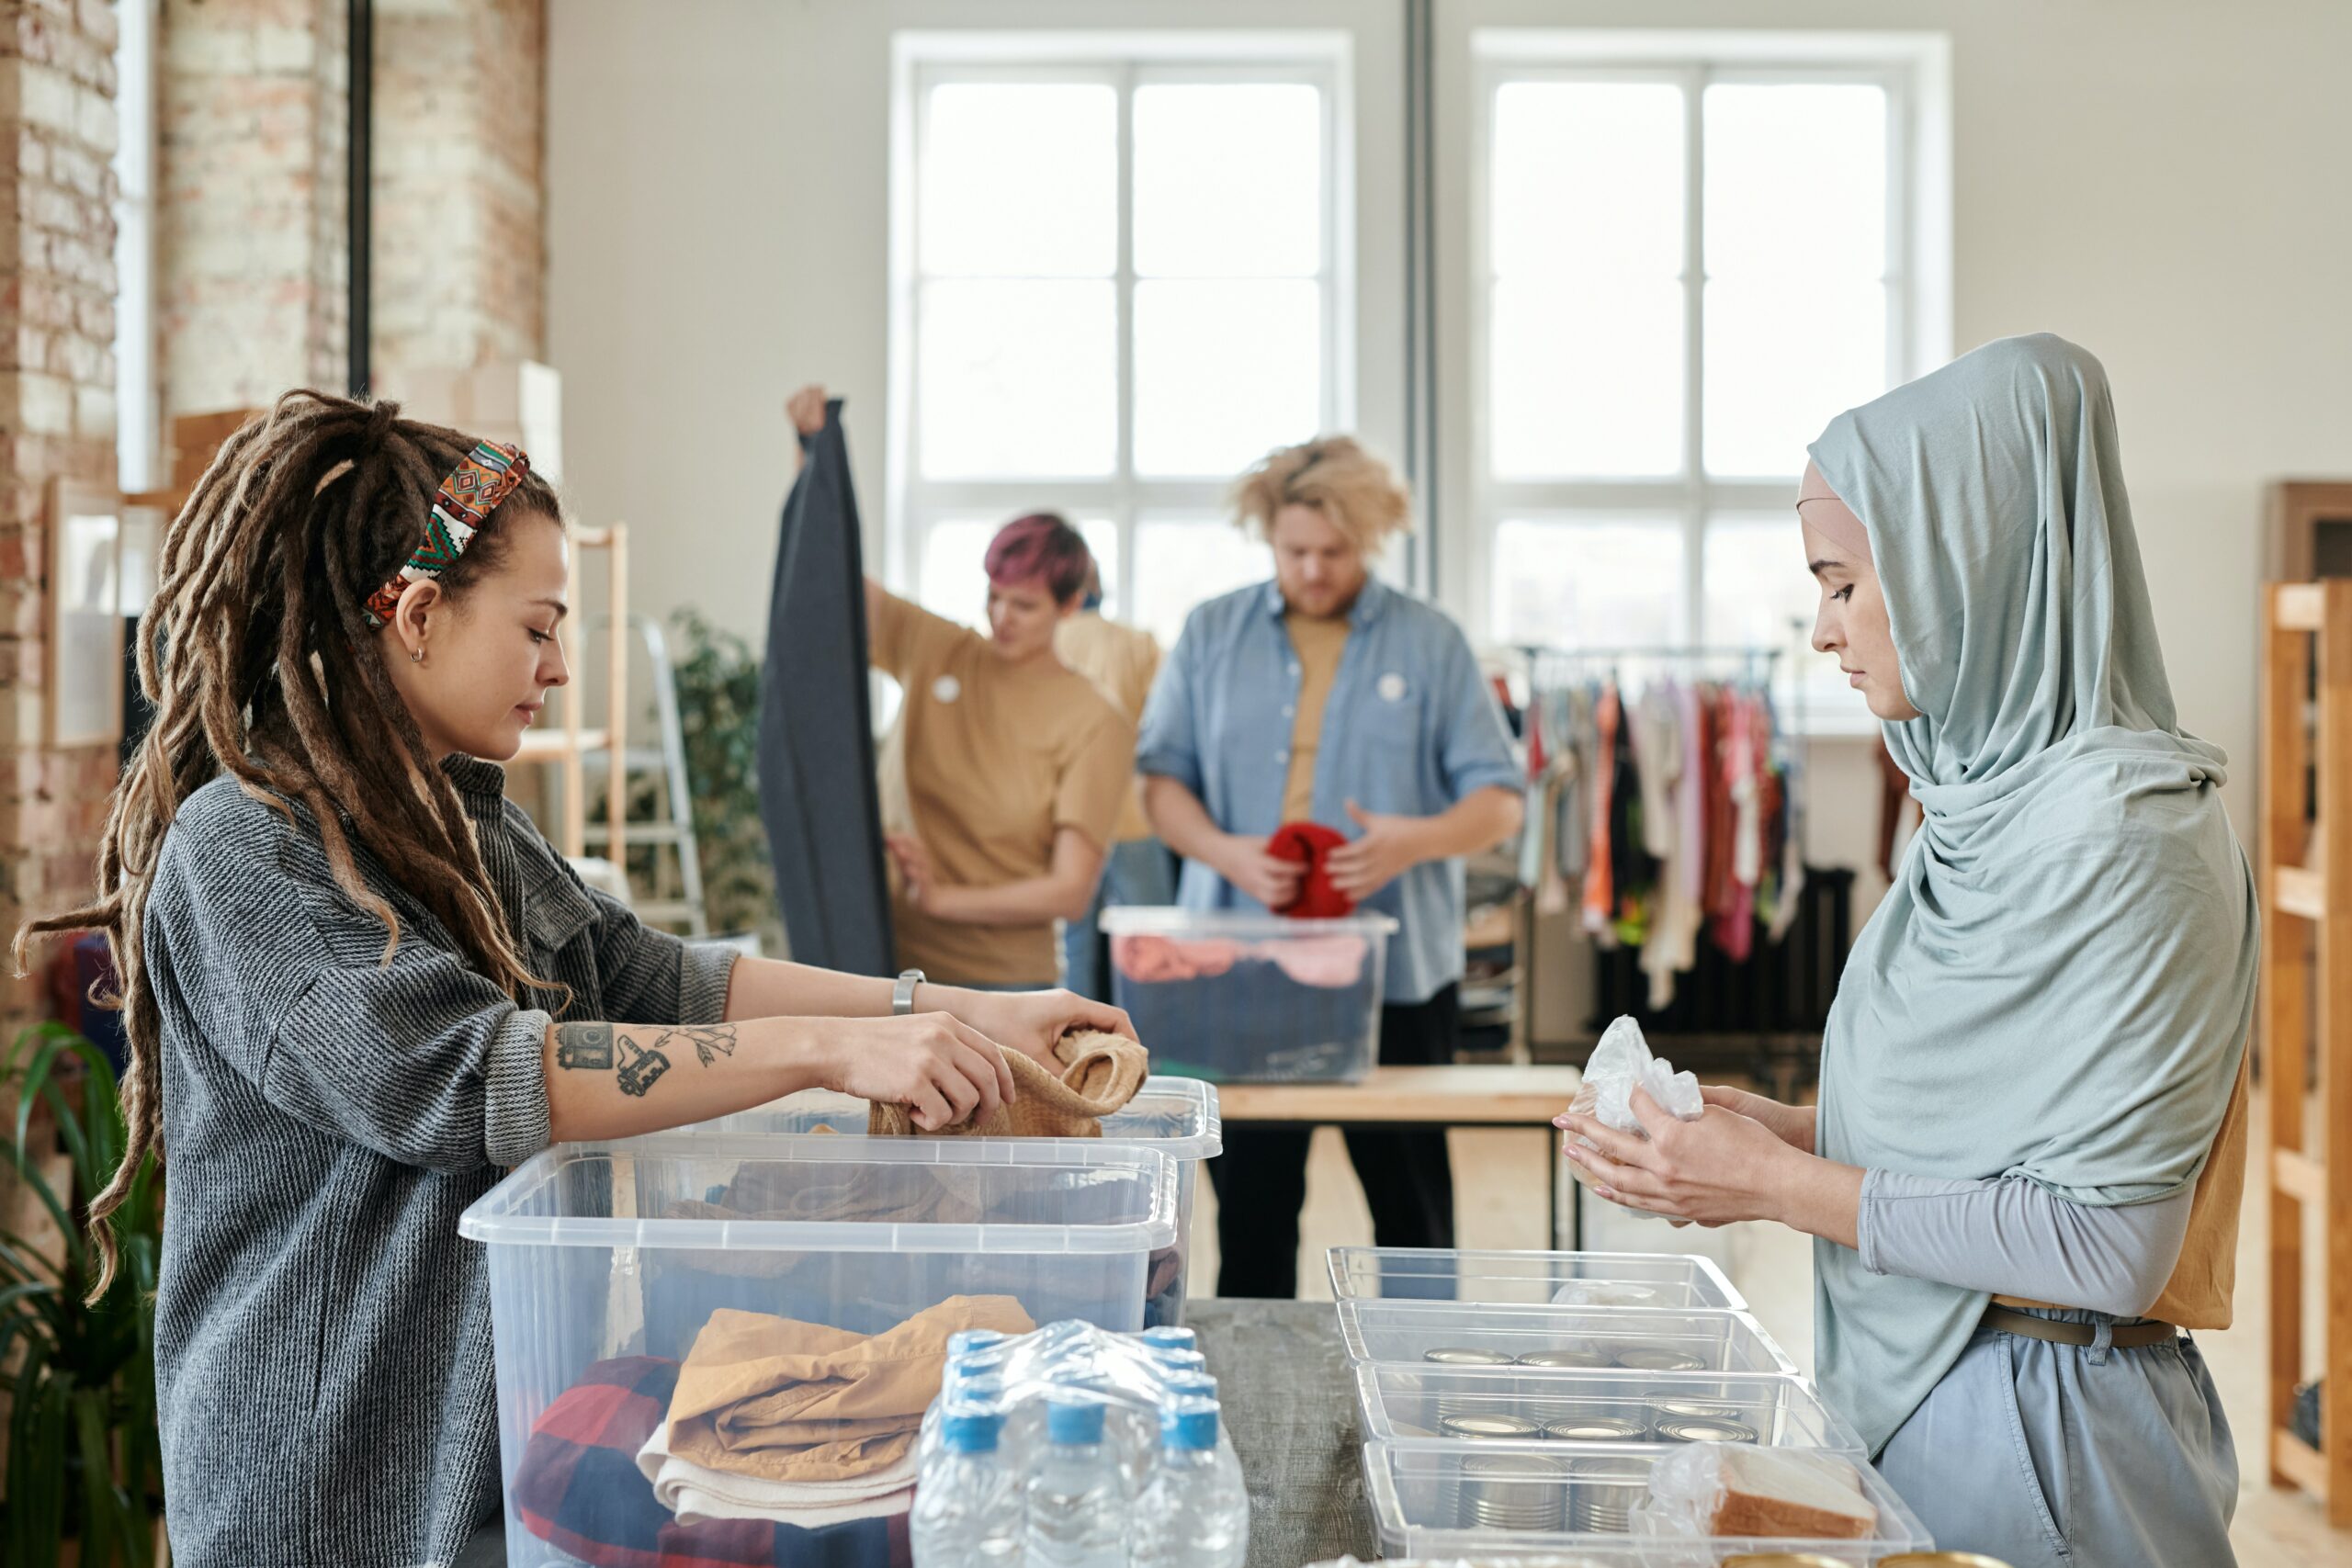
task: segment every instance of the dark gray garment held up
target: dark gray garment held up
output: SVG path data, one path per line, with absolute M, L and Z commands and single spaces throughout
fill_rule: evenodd
M 803 441 L 804 463 L 782 512 L 763 683 L 758 760 L 761 801 L 782 916 L 793 960 L 852 973 L 883 976 L 895 972 L 870 708 L 860 527 L 837 399 L 829 401 L 824 427 Z

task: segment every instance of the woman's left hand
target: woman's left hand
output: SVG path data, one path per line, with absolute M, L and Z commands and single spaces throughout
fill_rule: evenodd
M 1053 1046 L 1064 1034 L 1079 1030 L 1094 1030 L 1136 1039 L 1135 1029 L 1125 1010 L 1059 989 L 1026 992 L 975 993 L 952 1010 L 961 1020 L 1006 1048 L 1019 1051 L 1059 1071 Z
M 938 889 L 927 847 L 913 834 L 888 834 L 885 840 L 886 847 L 902 878 L 909 904 L 916 908 L 936 913 L 933 906 Z
M 1783 1218 L 1783 1201 L 1792 1179 L 1791 1161 L 1806 1159 L 1760 1122 L 1710 1103 L 1699 1120 L 1682 1122 L 1637 1088 L 1630 1107 L 1648 1135 L 1647 1141 L 1607 1127 L 1595 1117 L 1569 1113 L 1555 1120 L 1566 1133 L 1562 1148 L 1602 1198 L 1674 1219 L 1711 1226 L 1739 1221 Z M 1585 1148 L 1577 1139 L 1588 1139 L 1596 1147 Z

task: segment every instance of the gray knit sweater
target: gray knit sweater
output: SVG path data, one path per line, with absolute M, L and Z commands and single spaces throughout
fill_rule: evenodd
M 388 966 L 383 925 L 335 886 L 316 829 L 301 811 L 293 824 L 225 778 L 199 789 L 178 812 L 162 851 L 144 924 L 148 975 L 161 1008 L 166 1213 L 156 1312 L 158 1388 L 172 1549 L 180 1568 L 406 1568 L 447 1562 L 502 1503 L 499 1440 L 485 1254 L 457 1231 L 460 1212 L 550 1140 L 541 1052 L 556 996 L 520 1008 L 461 956 L 450 934 L 363 850 L 362 877 L 401 913 L 402 938 Z M 620 903 L 585 888 L 503 791 L 498 767 L 460 759 L 447 765 L 475 826 L 497 896 L 533 973 L 572 988 L 564 1017 L 642 1022 L 709 1022 L 722 1017 L 733 955 L 648 930 Z

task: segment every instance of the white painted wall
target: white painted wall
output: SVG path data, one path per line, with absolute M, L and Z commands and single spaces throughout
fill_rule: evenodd
M 1955 347 L 2029 330 L 2053 330 L 2091 346 L 2109 366 L 2151 585 L 2184 718 L 2239 760 L 2231 793 L 2244 832 L 2253 795 L 2255 635 L 2262 485 L 2273 477 L 2352 472 L 2352 121 L 2342 114 L 2344 62 L 2352 59 L 2352 8 L 2336 0 L 1441 0 L 1440 109 L 1465 101 L 1470 30 L 1482 26 L 1937 28 L 1952 35 Z M 566 0 L 548 8 L 549 351 L 563 376 L 569 490 L 582 516 L 638 526 L 636 600 L 657 613 L 692 603 L 746 633 L 763 626 L 775 511 L 789 473 L 779 404 L 798 381 L 820 377 L 847 397 L 861 494 L 879 508 L 886 340 L 889 33 L 897 27 L 1347 27 L 1357 38 L 1360 410 L 1366 433 L 1395 448 L 1401 430 L 1401 6 L 1338 0 Z M 1875 814 L 1863 750 L 1828 745 L 1816 777 L 1816 849 L 1849 864 L 1864 857 Z M 1451 371 L 1445 472 L 1464 474 L 1459 317 L 1441 340 Z M 1453 202 L 1464 182 L 1440 163 L 1441 199 Z

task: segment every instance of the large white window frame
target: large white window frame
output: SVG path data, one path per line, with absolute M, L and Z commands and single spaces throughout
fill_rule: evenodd
M 1354 423 L 1356 378 L 1355 220 L 1351 39 L 1335 30 L 1228 33 L 906 33 L 895 39 L 892 154 L 888 480 L 883 575 L 894 588 L 921 599 L 924 541 L 933 525 L 976 517 L 1007 518 L 1030 510 L 1056 510 L 1076 520 L 1109 519 L 1118 531 L 1117 580 L 1104 584 L 1116 607 L 1136 604 L 1136 523 L 1200 516 L 1204 526 L 1227 525 L 1231 475 L 1171 478 L 1141 477 L 1135 469 L 1134 101 L 1140 85 L 1279 83 L 1312 85 L 1320 94 L 1323 139 L 1322 266 L 1317 276 L 1322 352 L 1318 431 L 1346 430 Z M 938 85 L 968 82 L 1099 83 L 1115 88 L 1118 103 L 1116 307 L 1118 411 L 1115 467 L 1103 478 L 929 479 L 922 475 L 914 387 L 921 330 L 920 183 L 930 91 Z
M 1496 642 L 1499 607 L 1493 604 L 1496 533 L 1504 520 L 1642 522 L 1679 526 L 1684 545 L 1677 641 L 1704 642 L 1706 534 L 1711 519 L 1734 524 L 1790 509 L 1797 474 L 1712 476 L 1705 469 L 1704 88 L 1716 84 L 1863 84 L 1883 89 L 1887 99 L 1886 385 L 1899 385 L 1950 355 L 1948 48 L 1940 35 L 1634 34 L 1543 28 L 1488 28 L 1471 35 L 1466 136 L 1468 216 L 1464 393 L 1468 514 L 1452 538 L 1449 599 L 1484 643 Z M 1490 191 L 1496 103 L 1501 87 L 1519 82 L 1669 83 L 1682 89 L 1684 119 L 1683 354 L 1681 472 L 1658 479 L 1502 479 L 1494 473 L 1490 327 L 1494 279 Z M 1815 728 L 1862 728 L 1867 715 L 1815 714 Z M 1800 648 L 1802 633 L 1792 626 L 1787 646 Z

